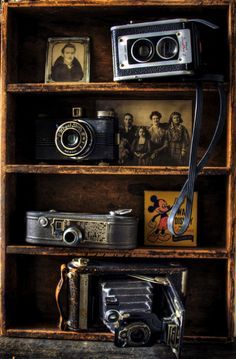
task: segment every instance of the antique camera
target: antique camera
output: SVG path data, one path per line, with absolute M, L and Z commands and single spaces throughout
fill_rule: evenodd
M 142 23 L 137 23 L 111 27 L 113 59 L 113 66 L 114 80 L 117 81 L 129 79 L 154 78 L 163 76 L 186 75 L 192 75 L 201 71 L 202 59 L 202 46 L 200 41 L 199 24 L 205 25 L 213 29 L 217 29 L 217 26 L 205 20 L 199 19 L 173 19 L 169 20 L 157 21 Z
M 42 115 L 37 118 L 35 131 L 36 135 L 35 144 L 36 142 L 35 153 L 36 160 L 46 160 L 85 161 L 114 161 L 118 159 L 118 146 L 119 142 L 118 131 L 118 119 L 115 118 L 112 111 L 97 111 L 97 118 L 87 118 L 82 116 L 82 108 L 72 108 L 72 118 L 63 119 L 53 118 Z
M 57 246 L 64 246 L 92 248 L 125 249 L 135 248 L 137 245 L 137 235 L 138 219 L 130 215 L 132 209 L 124 209 L 122 210 L 112 211 L 108 214 L 95 214 L 73 213 L 58 212 L 54 211 L 42 212 L 32 211 L 26 213 L 26 242 L 34 244 Z
M 110 263 L 106 261 L 90 261 L 85 258 L 75 258 L 66 265 L 61 265 L 61 277 L 56 290 L 56 299 L 60 317 L 59 327 L 64 330 L 81 331 L 99 331 L 106 328 L 114 335 L 114 344 L 119 347 L 142 347 L 157 344 L 166 345 L 175 357 L 179 358 L 182 343 L 184 320 L 187 272 L 186 268 L 176 264 L 161 264 L 156 262 L 138 263 Z M 63 293 L 66 294 L 63 301 Z

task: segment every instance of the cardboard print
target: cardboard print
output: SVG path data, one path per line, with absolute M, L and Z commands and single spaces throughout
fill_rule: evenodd
M 194 196 L 192 214 L 190 224 L 186 232 L 180 236 L 172 236 L 168 229 L 167 224 L 169 214 L 179 194 L 178 192 L 158 191 L 145 191 L 144 198 L 145 235 L 144 243 L 147 245 L 156 246 L 197 246 L 197 194 L 195 191 Z M 185 214 L 185 205 L 183 204 L 176 215 L 174 227 L 176 232 L 182 225 Z

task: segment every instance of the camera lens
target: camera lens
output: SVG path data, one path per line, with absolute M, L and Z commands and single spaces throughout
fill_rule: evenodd
M 66 244 L 71 245 L 75 245 L 79 243 L 82 238 L 82 234 L 80 230 L 78 228 L 74 227 L 70 227 L 66 229 L 63 234 L 63 240 Z
M 149 40 L 145 38 L 143 39 L 139 39 L 135 41 L 132 45 L 131 50 L 131 54 L 134 59 L 138 62 L 146 62 L 150 61 L 154 54 L 154 48 L 153 43 Z
M 80 137 L 79 132 L 73 129 L 70 129 L 66 131 L 63 134 L 62 138 L 62 142 L 63 142 L 65 147 L 71 148 L 71 149 L 78 145 L 78 144 L 80 141 Z
M 95 142 L 95 136 L 93 128 L 90 124 L 83 120 L 77 121 L 69 121 L 62 124 L 58 127 L 55 136 L 55 144 L 58 150 L 65 156 L 70 157 L 74 157 L 77 159 L 81 159 L 85 158 L 92 152 Z
M 134 342 L 138 343 L 143 342 L 143 341 L 145 338 L 145 334 L 143 330 L 144 329 L 138 328 L 134 330 L 133 330 L 130 335 L 131 340 Z
M 142 322 L 138 322 L 130 324 L 126 328 L 127 333 L 127 337 L 129 344 L 130 345 L 137 346 L 141 345 L 145 345 L 149 342 L 151 335 L 151 331 L 148 325 Z
M 158 42 L 156 46 L 156 49 L 157 53 L 162 59 L 167 60 L 171 59 L 176 56 L 176 55 L 178 52 L 178 44 L 176 40 L 172 37 L 162 37 Z

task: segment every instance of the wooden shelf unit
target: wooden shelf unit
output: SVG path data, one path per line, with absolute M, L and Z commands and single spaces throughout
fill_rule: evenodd
M 89 333 L 64 332 L 57 329 L 58 315 L 54 299 L 54 290 L 59 278 L 60 265 L 67 262 L 75 256 L 102 258 L 118 261 L 169 261 L 180 262 L 189 268 L 189 281 L 185 340 L 202 340 L 224 341 L 233 339 L 234 281 L 234 271 L 235 173 L 235 151 L 236 129 L 234 124 L 235 108 L 235 1 L 231 0 L 168 0 L 164 1 L 148 0 L 108 0 L 56 1 L 44 0 L 13 2 L 3 2 L 2 31 L 2 72 L 1 203 L 1 239 L 0 328 L 3 335 L 21 337 L 87 340 L 112 340 L 112 335 L 106 331 Z M 112 61 L 109 29 L 113 25 L 135 19 L 143 21 L 165 17 L 203 17 L 219 24 L 223 33 L 216 44 L 220 47 L 218 62 L 225 79 L 224 87 L 227 92 L 227 121 L 223 135 L 208 164 L 201 173 L 195 186 L 199 194 L 198 233 L 198 247 L 191 248 L 143 247 L 143 193 L 144 189 L 180 190 L 187 174 L 187 167 L 159 167 L 95 166 L 65 163 L 36 163 L 32 154 L 33 143 L 30 137 L 35 109 L 46 109 L 54 105 L 55 109 L 62 103 L 68 104 L 78 102 L 94 110 L 97 99 L 121 98 L 136 99 L 194 99 L 195 89 L 192 82 L 172 82 L 154 81 L 118 83 L 112 81 Z M 106 212 L 116 206 L 122 208 L 126 204 L 133 208 L 134 214 L 141 218 L 138 248 L 133 250 L 102 250 L 37 246 L 27 245 L 24 240 L 25 230 L 25 211 L 30 210 L 47 210 L 53 208 L 65 211 L 92 212 Z M 45 49 L 48 37 L 71 36 L 76 34 L 92 37 L 91 83 L 70 83 L 44 84 Z M 199 158 L 205 152 L 215 123 L 214 113 L 218 103 L 216 89 L 210 84 L 204 84 L 204 133 L 200 143 Z

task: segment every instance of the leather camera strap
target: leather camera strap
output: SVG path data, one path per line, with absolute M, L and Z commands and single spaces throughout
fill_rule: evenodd
M 181 236 L 187 229 L 191 219 L 195 180 L 197 176 L 206 164 L 212 152 L 222 133 L 226 116 L 226 95 L 224 90 L 222 77 L 218 75 L 207 76 L 207 75 L 197 80 L 196 87 L 196 93 L 195 108 L 193 128 L 189 159 L 189 164 L 188 177 L 182 188 L 182 189 L 174 205 L 173 206 L 168 219 L 168 229 L 173 236 Z M 197 151 L 199 140 L 201 127 L 203 103 L 203 97 L 202 82 L 204 81 L 213 81 L 216 85 L 219 97 L 219 114 L 214 133 L 210 143 L 204 155 L 197 164 Z M 175 217 L 184 201 L 186 200 L 185 207 L 185 216 L 181 227 L 176 232 L 174 227 Z

